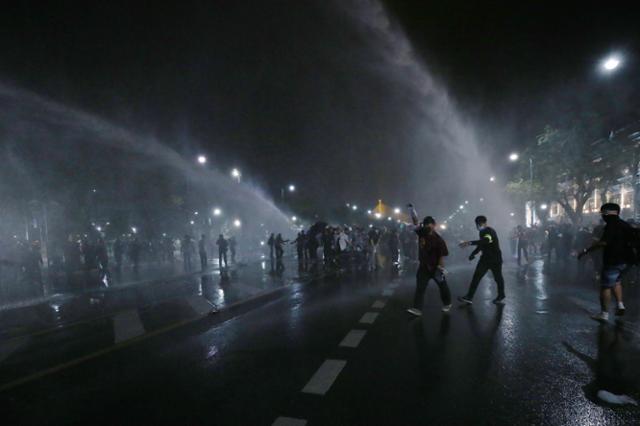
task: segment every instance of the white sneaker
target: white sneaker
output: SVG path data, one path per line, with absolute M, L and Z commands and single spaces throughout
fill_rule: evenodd
M 407 312 L 415 316 L 421 316 L 422 314 L 423 313 L 419 310 L 415 308 L 410 308 L 406 310 L 408 311 Z
M 608 312 L 600 312 L 600 313 L 592 315 L 591 318 L 597 321 L 602 322 L 607 322 L 609 317 L 609 316 Z
M 442 307 L 442 312 L 447 313 L 451 310 L 452 305 L 450 304 L 446 305 Z

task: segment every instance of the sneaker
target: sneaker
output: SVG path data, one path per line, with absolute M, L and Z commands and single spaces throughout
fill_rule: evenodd
M 409 308 L 411 309 L 407 309 L 407 312 L 415 316 L 421 316 L 422 314 L 423 313 L 419 310 L 415 308 Z
M 591 318 L 597 321 L 602 322 L 607 322 L 609 316 L 607 312 L 600 312 L 600 313 L 592 315 Z
M 442 307 L 442 312 L 447 313 L 451 310 L 452 305 L 450 304 L 446 305 Z
M 625 308 L 623 307 L 621 308 L 617 308 L 615 314 L 617 316 L 624 316 L 625 312 Z
M 465 304 L 471 305 L 473 303 L 472 300 L 467 298 L 468 297 L 462 296 L 458 296 L 457 300 L 462 303 Z
M 505 298 L 506 297 L 501 297 L 503 298 L 496 298 L 491 302 L 497 305 L 504 305 L 506 303 Z

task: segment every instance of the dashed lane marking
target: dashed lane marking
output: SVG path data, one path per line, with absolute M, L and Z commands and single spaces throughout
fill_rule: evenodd
M 307 423 L 307 421 L 302 419 L 293 418 L 285 417 L 278 417 L 271 426 L 305 426 Z
M 324 362 L 305 386 L 301 392 L 319 395 L 325 395 L 331 387 L 346 364 L 346 360 L 338 360 L 327 359 Z
M 394 294 L 394 290 L 392 289 L 385 289 L 382 293 L 383 296 L 392 296 Z
M 377 309 L 381 309 L 385 307 L 386 306 L 386 302 L 383 300 L 377 300 L 373 303 L 372 308 Z
M 377 318 L 379 314 L 380 313 L 374 312 L 366 312 L 361 318 L 359 322 L 363 324 L 373 324 Z
M 144 328 L 137 310 L 129 310 L 120 313 L 114 316 L 113 321 L 115 340 L 115 344 L 143 335 L 145 332 Z
M 341 347 L 357 348 L 366 333 L 366 330 L 353 329 L 347 334 L 340 344 Z

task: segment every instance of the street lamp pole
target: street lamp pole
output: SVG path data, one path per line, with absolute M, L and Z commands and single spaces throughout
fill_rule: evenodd
M 531 225 L 533 228 L 535 217 L 535 202 L 533 199 L 533 161 L 532 157 L 529 157 L 529 166 L 530 182 L 529 187 L 530 187 L 531 209 Z

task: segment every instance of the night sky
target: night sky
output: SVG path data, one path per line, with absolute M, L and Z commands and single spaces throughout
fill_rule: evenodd
M 404 132 L 402 111 L 394 107 L 402 96 L 378 85 L 375 74 L 367 69 L 371 47 L 359 48 L 367 34 L 355 34 L 339 1 L 278 1 L 142 3 L 122 2 L 19 2 L 6 4 L 0 20 L 0 76 L 1 80 L 106 118 L 135 131 L 156 136 L 188 156 L 204 151 L 221 170 L 240 166 L 252 181 L 274 194 L 286 183 L 296 182 L 306 197 L 367 202 L 380 196 L 400 202 L 412 193 L 394 193 L 407 165 L 401 144 L 384 142 Z M 385 5 L 395 23 L 406 32 L 420 57 L 478 129 L 481 144 L 497 167 L 502 167 L 502 154 L 530 143 L 546 122 L 562 123 L 569 111 L 596 106 L 612 113 L 614 126 L 637 117 L 636 97 L 640 32 L 630 3 L 588 2 L 562 5 L 558 2 L 510 3 L 417 1 L 386 1 Z M 604 77 L 595 70 L 602 56 L 615 51 L 625 55 L 624 68 L 614 76 Z

